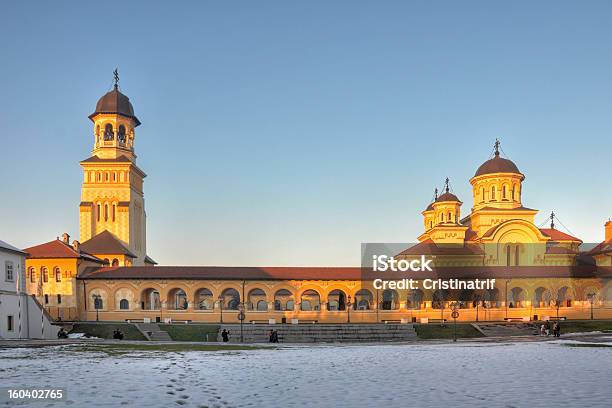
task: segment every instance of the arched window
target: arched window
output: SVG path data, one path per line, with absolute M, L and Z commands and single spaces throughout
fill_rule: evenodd
M 125 143 L 126 137 L 126 130 L 124 125 L 120 125 L 119 127 L 118 136 L 118 141 L 121 143 Z
M 399 308 L 399 295 L 395 290 L 387 289 L 382 292 L 382 305 L 381 310 L 394 310 Z
M 440 222 L 443 222 L 444 220 L 444 215 L 442 212 L 440 215 Z
M 43 282 L 48 282 L 48 269 L 46 267 L 42 267 L 42 270 Z
M 103 260 L 105 265 L 110 265 L 110 262 L 108 258 L 104 258 L 104 260 Z
M 515 248 L 515 266 L 519 266 L 520 254 L 520 245 L 516 245 Z
M 247 296 L 248 308 L 251 310 L 263 311 L 260 307 L 265 307 L 264 311 L 267 310 L 267 306 L 266 295 L 263 289 L 256 288 L 251 290 L 250 290 Z M 262 302 L 264 303 L 259 303 Z
M 104 221 L 108 221 L 108 204 L 105 204 L 104 207 Z
M 448 222 L 452 222 L 452 217 L 451 212 L 448 212 Z
M 370 310 L 373 299 L 372 293 L 366 289 L 361 289 L 355 293 L 355 301 L 352 307 L 356 310 Z
M 112 221 L 115 222 L 116 218 L 116 204 L 113 204 L 112 209 Z
M 198 309 L 201 310 L 212 310 L 214 305 L 213 296 L 212 292 L 206 288 L 202 288 L 204 289 L 199 289 L 196 293 L 195 301 Z
M 491 188 L 491 200 L 495 200 L 496 198 L 496 188 L 497 187 L 493 186 Z
M 344 292 L 340 290 L 332 290 L 328 295 L 328 310 L 333 311 L 341 311 L 346 309 L 346 296 Z
M 231 288 L 226 288 L 222 293 L 222 298 L 224 302 L 223 308 L 229 310 L 238 310 L 240 303 L 240 296 L 239 292 L 235 289 Z
M 512 191 L 512 200 L 515 200 L 516 198 L 517 188 L 516 183 L 514 186 L 513 184 Z
M 256 309 L 258 311 L 267 311 L 268 305 L 266 301 L 264 300 L 260 300 L 257 302 Z
M 115 267 L 119 266 L 119 263 L 118 258 L 117 260 L 116 258 L 112 260 L 112 266 Z
M 429 229 L 430 227 L 430 229 L 433 228 L 433 221 L 430 221 Z
M 107 124 L 105 127 L 104 136 L 104 140 L 107 141 L 112 141 L 114 138 L 113 128 L 112 124 Z
M 285 289 L 280 289 L 275 293 L 274 298 L 274 310 L 277 311 L 293 310 L 294 304 L 294 299 L 292 294 L 289 290 Z
M 502 190 L 502 198 L 504 199 L 508 198 L 507 197 L 506 189 L 507 191 L 506 185 L 503 185 Z
M 314 290 L 306 290 L 302 295 L 300 300 L 301 304 L 301 311 L 320 311 L 320 297 L 318 293 Z
M 35 269 L 32 267 L 30 267 L 29 270 L 30 282 L 32 283 L 36 282 L 36 276 Z
M 484 202 L 485 200 L 485 189 L 486 188 L 482 187 L 481 192 L 481 202 Z
M 126 299 L 121 299 L 120 302 L 120 309 L 123 310 L 128 310 L 129 308 L 129 301 Z
M 97 204 L 97 220 L 99 223 L 100 219 L 101 208 L 100 204 Z
M 60 267 L 55 267 L 54 270 L 53 274 L 55 277 L 55 281 L 57 282 L 61 282 L 61 272 L 59 268 Z

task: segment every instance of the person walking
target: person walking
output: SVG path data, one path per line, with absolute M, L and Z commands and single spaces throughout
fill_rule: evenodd
M 278 343 L 279 341 L 278 334 L 277 330 L 273 330 L 272 333 L 272 342 L 274 343 Z
M 228 331 L 225 329 L 224 328 L 221 334 L 221 335 L 223 342 L 228 342 L 229 340 L 229 331 Z
M 272 330 L 270 330 L 268 334 L 269 338 L 269 342 L 271 343 L 275 342 L 273 341 L 274 339 L 274 331 Z

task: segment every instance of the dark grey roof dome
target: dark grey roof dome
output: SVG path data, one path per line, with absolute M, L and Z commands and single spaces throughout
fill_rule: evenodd
M 503 158 L 499 156 L 499 153 L 496 153 L 494 157 L 488 160 L 481 165 L 477 170 L 474 177 L 476 177 L 487 174 L 500 173 L 507 173 L 522 174 L 519 170 L 515 163 L 508 159 Z
M 91 119 L 97 114 L 105 113 L 108 114 L 119 114 L 134 119 L 136 126 L 140 125 L 140 122 L 134 114 L 134 109 L 128 97 L 120 92 L 116 86 L 114 89 L 101 97 L 97 102 L 95 112 L 88 117 Z

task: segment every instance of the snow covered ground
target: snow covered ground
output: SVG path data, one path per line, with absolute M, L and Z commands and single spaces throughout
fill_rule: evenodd
M 612 348 L 569 347 L 560 342 L 442 344 L 290 347 L 242 351 L 168 353 L 152 351 L 113 356 L 97 351 L 74 351 L 76 346 L 0 350 L 0 387 L 67 387 L 67 402 L 35 403 L 35 406 L 114 407 L 302 407 L 552 407 L 609 407 L 612 399 Z

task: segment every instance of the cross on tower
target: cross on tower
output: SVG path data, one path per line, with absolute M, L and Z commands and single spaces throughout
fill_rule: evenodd
M 498 141 L 497 137 L 494 145 L 495 151 L 495 156 L 499 156 L 500 154 L 499 149 L 501 144 L 499 140 Z
M 114 88 L 117 89 L 118 89 L 119 78 L 118 69 L 117 67 L 113 72 L 114 78 Z
M 449 193 L 449 180 L 448 176 L 445 180 L 445 189 L 446 193 Z
M 554 219 L 555 215 L 553 210 L 550 215 L 551 225 L 551 229 L 554 229 L 555 228 Z
M 439 189 L 435 188 L 434 193 L 434 201 L 437 200 L 438 196 L 438 190 Z

